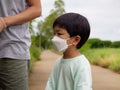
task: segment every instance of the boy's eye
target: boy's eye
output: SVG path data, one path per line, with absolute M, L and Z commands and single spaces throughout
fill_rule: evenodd
M 64 35 L 61 33 L 56 33 L 59 35 Z

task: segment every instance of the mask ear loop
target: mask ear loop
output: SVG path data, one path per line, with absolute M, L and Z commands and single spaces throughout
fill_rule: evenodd
M 66 40 L 66 41 L 69 40 L 74 37 L 74 36 L 67 39 Z M 67 45 L 70 46 L 74 44 L 72 44 Z

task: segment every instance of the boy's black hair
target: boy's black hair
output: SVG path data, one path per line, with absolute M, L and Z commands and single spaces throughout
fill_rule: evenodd
M 67 30 L 67 31 L 70 35 L 70 37 L 72 37 L 78 35 L 82 38 L 81 39 L 77 46 L 77 49 L 81 48 L 83 45 L 87 40 L 90 34 L 90 26 L 88 20 L 86 19 L 87 18 L 77 13 L 67 13 L 65 14 L 64 14 L 60 16 L 55 20 L 53 24 L 53 28 L 56 26 L 60 26 L 58 27 L 63 28 Z

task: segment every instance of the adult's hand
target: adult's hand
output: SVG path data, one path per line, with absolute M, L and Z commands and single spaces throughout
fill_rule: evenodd
M 5 27 L 6 29 L 6 25 L 3 18 L 0 18 L 0 32 L 2 32 Z
M 2 23 L 0 21 L 0 31 L 1 33 L 4 27 Z

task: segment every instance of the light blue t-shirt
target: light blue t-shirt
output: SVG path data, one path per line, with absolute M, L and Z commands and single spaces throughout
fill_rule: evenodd
M 61 58 L 58 60 L 56 62 L 51 74 L 47 83 L 46 88 L 45 90 L 92 90 L 92 82 L 91 69 L 90 65 L 88 61 L 84 55 L 82 55 L 69 59 L 65 59 Z

